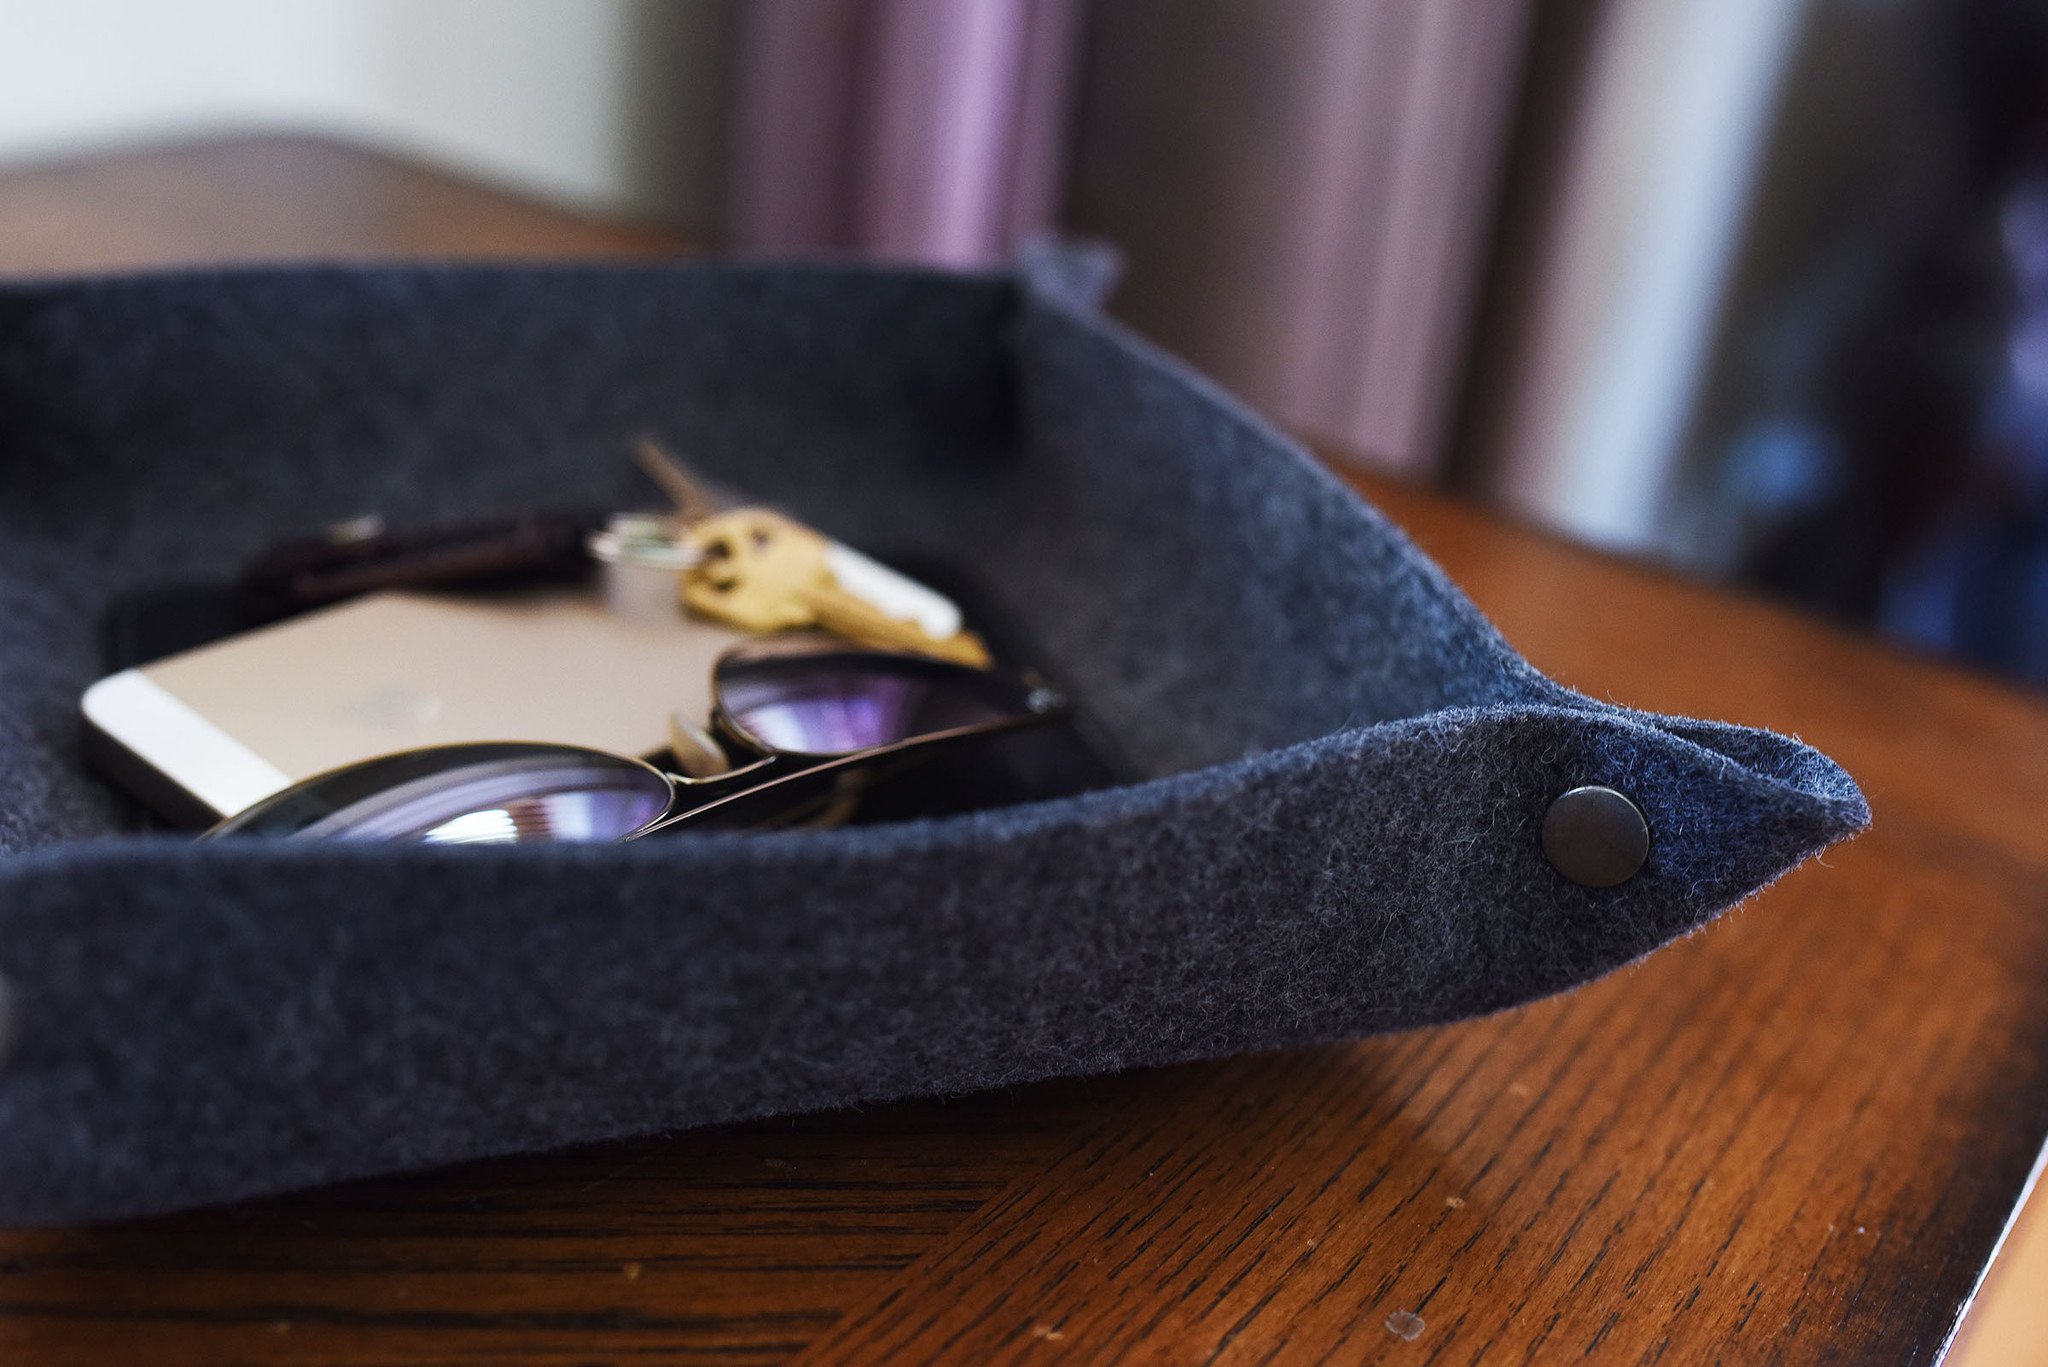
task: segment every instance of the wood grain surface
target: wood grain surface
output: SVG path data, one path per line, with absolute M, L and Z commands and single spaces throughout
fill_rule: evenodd
M 1867 787 L 1875 830 L 1693 937 L 1586 989 L 1485 1020 L 1333 1047 L 502 1160 L 122 1226 L 0 1233 L 0 1363 L 1172 1362 L 1927 1362 L 1936 1358 L 2006 1222 L 2048 1129 L 2048 707 L 2034 698 L 1733 595 L 1578 550 L 1429 493 L 1365 484 L 1542 668 L 1584 690 L 1644 708 L 1718 716 L 1795 732 L 1839 758 Z M 657 234 L 593 224 L 357 151 L 308 142 L 247 142 L 0 176 L 0 273 L 234 257 L 660 252 L 680 245 Z

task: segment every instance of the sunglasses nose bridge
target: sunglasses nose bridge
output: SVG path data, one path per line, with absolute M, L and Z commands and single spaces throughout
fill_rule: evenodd
M 697 777 L 681 773 L 669 773 L 668 777 L 677 790 L 680 803 L 695 804 L 715 799 L 730 791 L 737 791 L 763 782 L 781 772 L 809 766 L 789 764 L 787 757 L 771 754 L 750 758 L 744 763 L 715 774 Z
M 676 800 L 669 812 L 626 838 L 632 840 L 685 828 L 748 829 L 800 824 L 819 807 L 821 799 L 846 800 L 859 791 L 893 750 L 838 757 L 766 756 L 741 770 L 705 782 L 679 785 Z

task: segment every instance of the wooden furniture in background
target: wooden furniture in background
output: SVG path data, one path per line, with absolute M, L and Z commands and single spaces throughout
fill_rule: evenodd
M 676 252 L 684 245 L 671 234 L 577 215 L 393 158 L 314 138 L 264 137 L 150 149 L 0 174 L 0 277 L 115 271 L 176 265 L 287 259 L 346 260 L 379 257 L 497 257 L 655 255 Z
M 1540 667 L 1601 697 L 1792 730 L 1842 760 L 1872 796 L 1876 829 L 1699 934 L 1593 986 L 1493 1018 L 1319 1049 L 505 1159 L 108 1228 L 0 1232 L 0 1360 L 10 1363 L 425 1362 L 1323 1361 L 1932 1361 L 2011 1215 L 2048 1127 L 2048 706 L 2022 695 L 1742 598 L 1582 551 L 1412 488 L 1364 483 Z M 0 175 L 0 274 L 271 257 L 649 254 L 681 247 L 661 234 L 594 223 L 360 151 L 301 141 L 249 141 Z

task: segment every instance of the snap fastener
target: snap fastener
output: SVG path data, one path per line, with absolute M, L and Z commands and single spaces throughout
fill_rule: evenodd
M 1649 854 L 1650 834 L 1644 815 L 1630 799 L 1612 788 L 1589 784 L 1569 790 L 1552 801 L 1542 824 L 1541 839 L 1545 856 L 1558 872 L 1573 882 L 1588 887 L 1612 887 L 1628 881 L 1641 869 Z

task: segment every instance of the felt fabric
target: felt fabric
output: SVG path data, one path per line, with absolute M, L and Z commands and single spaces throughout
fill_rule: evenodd
M 1359 1035 L 1487 1012 L 1584 982 L 1691 930 L 1868 819 L 1845 773 L 1797 741 L 1728 725 L 1649 716 L 1580 697 L 1534 672 L 1405 537 L 1237 404 L 1085 307 L 1099 273 L 1070 261 L 1024 275 L 745 265 L 236 270 L 0 288 L 0 983 L 0 1222 L 64 1222 L 149 1212 L 508 1151 Z M 695 835 L 614 848 L 380 848 L 139 835 L 131 806 L 82 763 L 76 697 L 95 675 L 93 619 L 123 589 L 222 574 L 275 536 L 376 508 L 398 520 L 574 501 L 644 501 L 619 452 L 652 431 L 708 473 L 884 554 L 971 565 L 1146 779 L 1112 792 L 942 820 L 776 835 Z M 1618 888 L 1579 888 L 1545 862 L 1537 831 L 1552 798 L 1584 782 L 1621 789 L 1648 817 L 1650 862 Z

